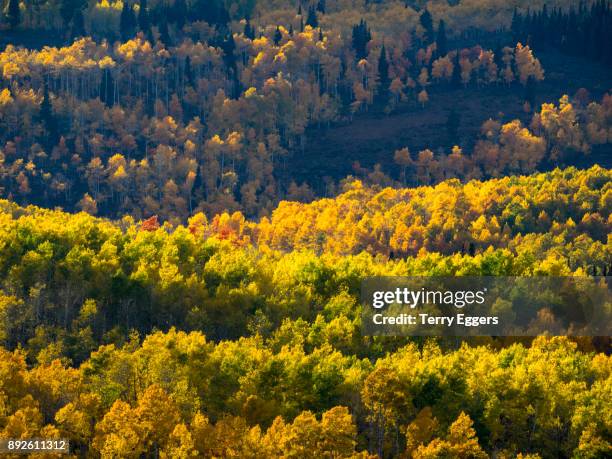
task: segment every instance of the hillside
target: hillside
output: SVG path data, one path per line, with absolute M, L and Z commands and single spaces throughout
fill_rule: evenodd
M 154 444 L 170 458 L 179 450 L 194 451 L 204 457 L 248 454 L 252 457 L 302 453 L 308 434 L 329 439 L 314 450 L 344 457 L 368 457 L 366 447 L 395 454 L 401 451 L 470 451 L 470 457 L 485 457 L 485 451 L 542 451 L 563 455 L 598 447 L 607 430 L 596 413 L 605 402 L 611 373 L 609 357 L 587 353 L 594 346 L 609 346 L 609 341 L 579 340 L 581 351 L 568 338 L 538 339 L 528 348 L 502 339 L 481 338 L 460 347 L 446 340 L 407 344 L 409 340 L 362 337 L 358 301 L 360 279 L 373 275 L 561 275 L 609 272 L 612 255 L 610 239 L 611 172 L 597 167 L 582 172 L 575 169 L 461 185 L 453 180 L 433 187 L 376 190 L 354 183 L 340 196 L 307 204 L 282 203 L 269 221 L 249 222 L 238 214 L 217 216 L 209 225 L 202 213 L 193 217 L 187 227 L 124 218 L 116 223 L 81 213 L 77 215 L 2 202 L 0 217 L 0 315 L 3 346 L 1 390 L 4 395 L 4 435 L 64 435 L 80 453 L 145 452 Z M 527 422 L 515 410 L 536 392 L 539 401 Z M 401 241 L 410 257 L 398 258 L 396 245 Z M 563 428 L 563 442 L 550 443 L 550 437 L 560 435 Z M 396 250 L 395 260 L 380 255 Z M 401 439 L 392 432 L 406 428 Z M 501 427 L 502 417 L 513 421 Z M 525 372 L 533 376 L 522 383 Z
M 283 202 L 270 218 L 257 222 L 247 221 L 240 213 L 222 214 L 208 222 L 202 213 L 191 218 L 188 226 L 159 225 L 155 218 L 139 223 L 128 217 L 114 223 L 82 213 L 74 215 L 32 207 L 21 208 L 7 202 L 2 203 L 0 282 L 4 291 L 4 315 L 8 317 L 3 335 L 10 347 L 33 342 L 31 358 L 48 346 L 79 360 L 103 341 L 119 339 L 132 328 L 148 334 L 152 329 L 174 327 L 200 330 L 215 338 L 247 336 L 258 330 L 269 334 L 287 318 L 313 320 L 329 301 L 348 294 L 356 302 L 361 278 L 371 275 L 534 275 L 605 274 L 611 271 L 612 255 L 610 241 L 612 194 L 610 171 L 595 167 L 584 172 L 573 169 L 529 176 L 460 184 L 452 180 L 433 187 L 375 190 L 353 182 L 341 196 L 306 204 Z M 83 309 L 91 307 L 86 324 L 92 334 L 86 341 L 73 341 L 81 330 Z M 67 332 L 66 342 L 53 342 Z M 76 349 L 63 350 L 72 341 Z
M 612 457 L 612 338 L 612 2 L 599 0 L 0 0 L 0 456 L 92 459 L 601 459 Z

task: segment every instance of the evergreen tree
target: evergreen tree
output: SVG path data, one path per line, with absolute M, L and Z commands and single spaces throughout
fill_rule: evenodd
M 539 11 L 530 11 L 523 15 L 515 9 L 511 27 L 514 40 L 529 44 L 547 44 L 559 48 L 562 52 L 580 56 L 584 56 L 597 61 L 612 62 L 612 11 L 609 0 L 599 0 L 591 3 L 591 8 L 587 8 L 586 2 L 580 2 L 577 9 L 572 5 L 567 12 L 556 8 L 550 12 L 546 5 Z
M 7 13 L 7 18 L 11 29 L 16 29 L 21 22 L 21 13 L 19 4 L 19 0 L 10 0 L 9 3 Z
M 315 8 L 311 6 L 309 9 L 307 17 L 306 24 L 307 25 L 311 26 L 313 28 L 317 28 L 318 26 L 318 20 L 317 13 Z
M 515 6 L 513 13 L 513 15 L 511 25 L 511 31 L 513 35 L 513 41 L 515 42 L 519 41 L 521 32 L 521 17 L 520 13 L 518 13 L 517 9 Z
M 386 51 L 384 44 L 383 45 L 380 54 L 378 62 L 378 79 L 379 87 L 378 91 L 381 102 L 386 102 L 388 94 L 388 90 L 390 82 L 389 75 L 389 66 L 387 58 Z
M 232 70 L 236 73 L 236 61 L 235 52 L 236 46 L 235 41 L 232 34 L 230 32 L 226 39 L 222 42 L 221 47 L 224 54 L 223 59 L 228 69 L 228 70 Z
M 425 43 L 429 44 L 433 41 L 434 37 L 433 23 L 432 16 L 426 8 L 421 14 L 419 19 L 421 24 L 425 31 Z
M 282 39 L 282 35 L 279 27 L 277 26 L 275 31 L 273 39 L 275 46 L 278 46 L 280 43 Z
M 114 80 L 109 69 L 107 67 L 103 72 L 101 81 L 100 86 L 100 97 L 101 101 L 105 103 L 107 107 L 111 108 L 114 104 L 114 98 L 115 94 L 114 87 Z
M 59 10 L 63 23 L 65 30 L 69 30 L 70 24 L 72 20 L 77 9 L 81 9 L 85 6 L 83 0 L 60 0 Z
M 48 86 L 47 82 L 45 80 L 43 92 L 43 100 L 40 107 L 40 119 L 45 129 L 47 136 L 47 146 L 50 147 L 56 145 L 59 138 L 57 120 L 53 112 Z
M 232 87 L 231 97 L 234 99 L 238 99 L 240 96 L 242 92 L 242 85 L 238 77 L 238 72 L 236 68 L 230 70 L 231 75 Z
M 192 86 L 194 85 L 194 80 L 190 56 L 187 56 L 185 60 L 185 66 L 184 71 L 185 77 L 188 83 Z
M 244 35 L 248 38 L 252 40 L 255 38 L 255 32 L 254 28 L 251 25 L 249 19 L 247 18 L 245 23 L 244 30 Z
M 324 0 L 319 0 L 316 7 L 317 11 L 323 14 L 325 14 L 326 10 L 326 1 Z
M 457 88 L 461 87 L 462 80 L 461 75 L 461 69 L 460 64 L 459 51 L 457 50 L 455 54 L 455 57 L 453 65 L 453 71 L 451 81 L 452 85 Z
M 217 26 L 220 27 L 227 29 L 227 26 L 231 19 L 228 11 L 225 7 L 224 2 L 220 1 L 218 4 L 218 8 L 217 9 L 218 13 Z
M 546 39 L 546 32 L 548 28 L 550 20 L 547 3 L 545 3 L 542 8 L 538 17 L 538 27 L 536 33 L 538 44 Z
M 194 2 L 190 2 L 191 8 L 189 15 L 192 20 L 204 21 L 213 26 L 222 26 L 228 22 L 223 22 L 227 13 L 221 1 L 217 0 L 195 0 Z
M 436 40 L 437 54 L 441 57 L 446 55 L 448 51 L 447 48 L 447 40 L 444 20 L 440 19 L 439 24 L 438 31 Z
M 140 30 L 146 34 L 150 32 L 151 23 L 150 22 L 148 7 L 147 0 L 140 0 L 140 7 L 138 17 L 138 25 Z
M 201 197 L 201 193 L 203 185 L 203 182 L 201 170 L 201 166 L 196 167 L 196 175 L 192 189 L 192 198 L 195 202 L 196 201 Z
M 503 50 L 501 44 L 498 42 L 496 47 L 494 51 L 494 61 L 498 69 L 502 69 L 504 65 L 503 58 Z
M 123 41 L 127 41 L 134 36 L 137 23 L 133 8 L 127 0 L 123 3 L 123 7 L 120 18 L 120 34 Z
M 187 10 L 187 6 L 185 0 L 175 0 L 174 4 L 171 10 L 172 14 L 170 15 L 173 22 L 177 25 L 178 30 L 182 30 L 186 22 L 188 13 Z
M 167 47 L 168 47 L 172 45 L 172 41 L 170 37 L 168 27 L 167 20 L 163 17 L 159 24 L 158 29 L 159 27 L 159 35 L 160 33 L 159 40 Z
M 81 8 L 75 10 L 73 18 L 71 22 L 71 39 L 73 40 L 77 38 L 84 37 L 86 33 L 84 21 L 83 12 Z
M 371 33 L 368 27 L 366 22 L 362 19 L 359 24 L 353 26 L 352 35 L 352 44 L 356 54 L 356 59 L 359 60 L 363 59 L 367 57 L 367 46 L 371 38 Z

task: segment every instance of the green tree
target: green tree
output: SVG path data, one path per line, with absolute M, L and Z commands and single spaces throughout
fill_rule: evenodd
M 185 0 L 175 0 L 173 7 L 172 6 L 171 16 L 179 31 L 182 30 L 187 20 L 188 13 L 187 6 Z
M 150 33 L 150 29 L 151 25 L 150 20 L 147 0 L 140 0 L 140 6 L 138 14 L 138 25 L 141 31 L 142 31 L 146 34 Z
M 62 19 L 65 30 L 69 30 L 71 22 L 74 16 L 76 11 L 84 7 L 84 0 L 60 0 L 59 12 Z
M 40 107 L 40 118 L 45 128 L 47 136 L 47 145 L 52 146 L 56 145 L 59 138 L 58 125 L 57 119 L 53 111 L 52 105 L 49 92 L 48 85 L 45 80 L 43 91 L 43 100 Z
M 433 22 L 431 14 L 426 8 L 420 15 L 419 19 L 421 26 L 425 29 L 425 34 L 424 38 L 426 43 L 431 43 L 434 39 L 434 35 Z
M 132 6 L 128 0 L 123 3 L 123 8 L 120 17 L 120 32 L 122 40 L 125 41 L 133 37 L 137 23 L 134 11 Z
M 282 35 L 279 27 L 277 26 L 275 31 L 274 34 L 273 41 L 276 47 L 277 46 L 279 45 L 281 40 L 282 40 Z
M 306 25 L 308 25 L 312 27 L 313 28 L 317 28 L 319 24 L 316 10 L 314 6 L 311 6 L 308 11 L 308 13 L 306 21 Z
M 13 29 L 17 28 L 21 22 L 20 0 L 9 0 L 7 12 L 7 17 L 9 25 Z
M 437 54 L 441 57 L 446 55 L 448 53 L 447 46 L 446 28 L 444 20 L 441 19 L 439 22 L 436 41 Z
M 459 89 L 462 85 L 461 69 L 459 52 L 458 49 L 455 53 L 455 57 L 453 61 L 453 70 L 451 80 L 452 86 Z
M 86 35 L 85 25 L 84 21 L 83 12 L 81 8 L 76 8 L 73 15 L 71 23 L 71 39 L 75 40 L 74 39 L 82 37 Z
M 378 91 L 379 97 L 381 102 L 386 102 L 388 98 L 388 94 L 390 81 L 389 74 L 389 63 L 388 63 L 386 50 L 384 44 L 381 49 L 379 58 L 378 63 L 378 85 L 379 83 Z

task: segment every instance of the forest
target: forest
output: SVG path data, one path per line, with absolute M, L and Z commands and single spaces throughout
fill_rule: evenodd
M 603 0 L 0 0 L 0 439 L 68 439 L 73 458 L 523 458 L 608 458 L 612 453 L 612 361 L 610 336 L 448 337 L 371 336 L 363 332 L 361 281 L 374 276 L 592 276 L 609 283 L 612 267 L 612 5 Z M 612 324 L 612 303 L 600 305 Z M 62 457 L 48 452 L 31 457 Z

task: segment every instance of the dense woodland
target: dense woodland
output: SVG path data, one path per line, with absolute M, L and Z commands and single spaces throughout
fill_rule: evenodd
M 69 438 L 72 457 L 133 458 L 605 458 L 612 452 L 612 368 L 610 337 L 479 337 L 470 339 L 377 337 L 363 335 L 360 296 L 361 279 L 372 276 L 610 276 L 612 269 L 612 96 L 607 81 L 588 80 L 578 91 L 559 88 L 554 99 L 542 92 L 553 59 L 576 59 L 584 73 L 612 66 L 612 11 L 609 1 L 506 0 L 1 0 L 0 5 L 0 438 Z M 482 104 L 500 92 L 509 96 L 518 110 L 484 116 L 463 136 L 462 114 L 452 109 L 424 149 L 403 143 L 362 166 L 355 157 L 335 158 L 351 168 L 352 175 L 326 179 L 322 192 L 319 176 L 294 177 L 293 162 L 318 162 L 313 137 L 353 123 L 404 114 L 424 121 L 441 100 L 474 93 Z M 500 304 L 499 314 L 513 315 L 512 305 Z
M 109 31 L 98 38 L 95 10 L 85 10 L 92 37 L 77 38 L 86 32 L 82 27 L 71 45 L 30 50 L 8 46 L 0 55 L 2 127 L 0 141 L 3 164 L 2 185 L 6 194 L 19 202 L 86 210 L 114 217 L 129 213 L 137 217 L 156 215 L 181 222 L 198 209 L 211 215 L 227 209 L 240 210 L 250 216 L 269 214 L 280 199 L 313 199 L 308 183 L 296 183 L 283 172 L 293 156 L 306 154 L 305 130 L 311 127 L 324 126 L 371 109 L 390 111 L 400 104 L 411 103 L 422 106 L 431 102 L 427 90 L 434 86 L 454 87 L 500 85 L 525 96 L 527 110 L 535 109 L 534 92 L 546 73 L 528 45 L 512 42 L 489 51 L 478 46 L 450 50 L 444 18 L 435 24 L 428 9 L 416 15 L 418 27 L 398 35 L 377 34 L 364 18 L 349 28 L 322 26 L 325 6 L 295 14 L 294 21 L 275 26 L 257 26 L 246 20 L 232 22 L 224 12 L 225 23 L 198 21 L 173 23 L 169 30 L 164 18 L 176 18 L 185 4 L 178 1 L 163 15 L 158 4 L 136 13 L 125 4 L 119 18 L 117 42 Z M 539 146 L 529 163 L 513 169 L 531 173 L 554 148 L 556 154 L 569 150 L 587 151 L 590 144 L 607 143 L 608 101 L 603 110 L 588 106 L 588 92 L 568 116 L 571 130 L 582 121 L 582 130 L 595 123 L 592 135 L 577 134 L 577 139 L 560 139 L 560 145 Z M 443 176 L 474 177 L 497 176 L 506 164 L 465 165 L 466 171 L 449 169 Z M 531 135 L 517 125 L 507 129 L 510 143 L 532 142 Z M 401 161 L 427 162 L 431 152 L 416 152 Z M 440 154 L 436 162 L 455 161 L 451 150 Z M 36 23 L 36 19 L 24 17 L 16 28 Z M 490 153 L 475 152 L 476 162 Z M 428 183 L 439 177 L 429 177 L 417 183 Z M 542 133 L 554 139 L 558 131 Z
M 268 222 L 248 223 L 240 213 L 218 215 L 209 223 L 203 213 L 196 214 L 185 227 L 160 226 L 155 218 L 136 224 L 131 217 L 114 224 L 82 213 L 74 215 L 3 202 L 0 237 L 2 293 L 0 314 L 4 325 L 0 334 L 7 349 L 3 360 L 3 436 L 64 435 L 74 440 L 80 454 L 135 457 L 152 449 L 167 457 L 187 457 L 194 452 L 204 457 L 363 457 L 355 453 L 419 457 L 486 457 L 486 452 L 503 457 L 539 451 L 543 457 L 596 456 L 609 448 L 610 420 L 602 415 L 611 387 L 610 357 L 592 352 L 609 348 L 609 337 L 598 340 L 539 339 L 528 347 L 507 340 L 484 338 L 458 348 L 456 343 L 368 337 L 361 334 L 359 297 L 360 279 L 374 275 L 607 275 L 612 265 L 610 239 L 612 192 L 610 171 L 595 167 L 585 172 L 571 169 L 526 177 L 471 182 L 464 186 L 454 179 L 429 188 L 376 190 L 354 181 L 341 196 L 308 204 L 284 203 Z M 388 258 L 389 249 L 410 256 Z
M 9 315 L 2 335 L 11 348 L 41 338 L 30 358 L 50 344 L 58 354 L 79 362 L 93 349 L 63 350 L 61 337 L 74 326 L 77 334 L 89 326 L 93 340 L 68 339 L 76 346 L 124 336 L 132 328 L 144 334 L 155 328 L 176 327 L 201 330 L 213 338 L 233 338 L 277 328 L 285 317 L 313 321 L 332 297 L 357 299 L 361 278 L 373 275 L 608 275 L 612 261 L 609 238 L 612 191 L 610 171 L 596 167 L 584 172 L 571 169 L 521 178 L 507 178 L 460 185 L 455 179 L 433 187 L 397 190 L 389 188 L 377 191 L 354 181 L 341 196 L 307 204 L 283 203 L 271 217 L 254 224 L 238 213 L 217 215 L 210 223 L 201 212 L 190 219 L 187 226 L 160 225 L 155 218 L 137 224 L 130 216 L 115 224 L 82 213 L 74 215 L 32 207 L 25 208 L 3 201 L 0 271 L 5 292 L 3 313 Z M 91 311 L 87 322 L 79 322 L 83 308 Z

